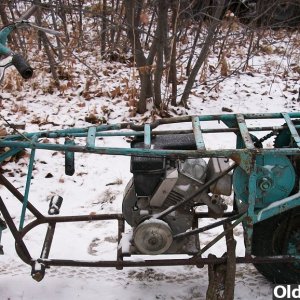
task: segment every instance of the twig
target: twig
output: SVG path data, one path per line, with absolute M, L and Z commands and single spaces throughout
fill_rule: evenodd
M 31 142 L 31 140 L 25 136 L 25 135 L 18 131 L 18 129 L 13 126 L 7 119 L 0 114 L 0 117 L 8 126 L 10 128 L 16 133 L 20 135 L 25 139 L 30 142 Z

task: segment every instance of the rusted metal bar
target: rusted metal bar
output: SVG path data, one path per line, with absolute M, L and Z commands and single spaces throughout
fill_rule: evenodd
M 117 258 L 117 262 L 120 263 L 120 266 L 115 267 L 119 270 L 121 270 L 124 268 L 121 266 L 123 261 L 122 247 L 121 249 L 120 244 L 122 237 L 122 233 L 124 233 L 125 228 L 125 224 L 124 219 L 118 219 L 118 241 Z
M 300 148 L 300 137 L 288 113 L 282 113 L 283 116 L 285 120 L 290 131 L 291 135 L 299 148 Z
M 215 266 L 214 264 L 208 264 L 208 277 L 209 281 L 206 293 L 206 300 L 215 300 L 218 296 L 216 289 L 217 288 L 216 283 L 215 277 L 216 273 Z M 216 256 L 212 254 L 210 254 L 209 253 L 208 258 L 216 258 Z
M 35 135 L 39 138 L 54 138 L 71 136 L 75 136 L 82 137 L 87 136 L 88 128 L 71 128 L 63 130 L 59 130 L 42 132 L 38 132 L 30 133 L 22 135 L 13 135 L 2 138 L 6 140 L 23 139 L 25 135 L 27 138 L 31 138 Z M 150 124 L 150 128 L 153 129 L 159 126 L 159 125 L 170 124 L 185 122 L 190 122 L 193 117 L 197 117 L 199 121 L 234 121 L 237 115 L 233 114 L 226 115 L 214 115 L 192 116 L 176 117 L 174 118 L 160 119 Z M 97 137 L 102 132 L 116 130 L 129 129 L 140 132 L 144 130 L 144 125 L 137 125 L 133 123 L 119 123 L 121 124 L 104 125 L 100 125 L 96 127 Z M 243 114 L 244 119 L 278 119 L 282 118 L 282 113 L 270 113 L 268 114 Z M 254 128 L 249 128 L 248 131 L 274 130 L 275 127 L 256 127 Z M 300 113 L 296 112 L 292 113 L 287 113 L 288 118 L 300 118 Z M 217 132 L 237 131 L 240 129 L 234 128 L 226 129 L 216 129 L 216 133 Z M 202 129 L 203 133 L 213 132 L 215 129 Z M 282 128 L 276 126 L 276 130 L 281 130 Z M 132 132 L 130 134 L 134 135 L 139 133 Z M 114 135 L 118 135 L 120 133 L 114 133 Z M 153 134 L 157 134 L 155 131 Z M 128 135 L 125 132 L 124 135 Z
M 195 212 L 194 214 L 196 218 L 212 218 L 210 214 L 207 212 Z M 240 212 L 236 211 L 229 211 L 231 212 L 226 212 L 221 216 L 224 218 L 226 218 L 234 216 L 238 214 Z
M 159 149 L 131 148 L 100 147 L 88 148 L 85 146 L 75 145 L 51 144 L 26 142 L 24 141 L 10 141 L 4 140 L 0 142 L 0 147 L 20 148 L 37 149 L 53 151 L 64 151 L 99 154 L 128 156 L 147 157 L 167 157 L 176 159 L 179 158 L 187 158 L 198 157 L 196 158 L 205 157 L 226 157 L 230 158 L 239 157 L 249 151 L 248 149 L 221 149 L 199 150 L 183 150 L 177 149 L 173 150 Z M 299 148 L 271 148 L 273 149 L 265 148 L 257 148 L 252 150 L 253 153 L 258 154 L 267 154 L 300 155 Z
M 43 259 L 47 259 L 49 256 L 50 251 L 54 235 L 56 224 L 54 223 L 49 223 L 48 226 L 46 234 L 41 253 L 40 258 Z M 34 265 L 33 263 L 32 265 L 32 269 L 31 274 L 32 278 L 38 282 L 42 280 L 44 278 L 45 274 L 45 265 L 39 263 L 35 261 Z
M 224 230 L 227 231 L 226 236 L 225 234 L 226 239 L 227 253 L 226 258 L 227 256 L 226 267 L 225 287 L 224 294 L 224 299 L 229 300 L 233 300 L 234 298 L 235 279 L 236 271 L 236 242 L 233 235 L 233 230 L 230 223 L 225 223 L 224 226 Z
M 208 134 L 209 133 L 228 133 L 233 132 L 231 133 L 236 133 L 240 131 L 240 129 L 236 127 L 232 127 L 228 128 L 201 128 L 202 133 Z M 288 127 L 284 125 L 282 126 L 274 126 L 254 127 L 248 127 L 248 131 L 250 132 L 263 131 L 274 131 L 276 132 L 281 131 L 287 128 Z M 184 134 L 193 133 L 193 130 L 190 130 L 186 129 L 188 130 L 168 130 L 152 131 L 152 135 L 158 135 L 177 134 Z M 103 132 L 98 134 L 100 135 L 98 136 L 113 135 L 113 133 L 111 132 Z M 300 129 L 300 125 L 295 125 L 295 129 Z M 131 132 L 124 132 L 124 134 L 129 135 L 133 135 L 129 133 Z M 122 135 L 122 133 L 119 134 Z
M 1 197 L 0 198 L 0 210 L 4 219 L 14 238 L 18 247 L 22 252 L 22 253 L 26 259 L 27 262 L 31 261 L 31 256 L 22 238 L 22 236 L 15 225 Z
M 246 215 L 247 214 L 244 214 L 239 218 L 229 227 L 221 233 L 211 241 L 203 248 L 201 249 L 197 255 L 199 256 L 201 255 L 217 242 L 223 237 L 226 235 L 229 230 L 231 230 L 243 221 Z
M 248 130 L 247 125 L 246 125 L 244 116 L 241 114 L 237 114 L 236 117 L 240 131 L 241 136 L 247 149 L 254 149 L 255 147 L 252 140 Z
M 22 236 L 23 236 L 32 229 L 37 226 L 42 224 L 49 223 L 58 223 L 79 222 L 89 222 L 93 221 L 114 220 L 123 220 L 123 215 L 121 214 L 104 214 L 98 215 L 100 214 L 96 215 L 85 215 L 63 216 L 44 216 L 29 223 L 23 228 L 22 232 Z
M 65 138 L 70 136 L 79 137 L 87 137 L 87 132 L 80 130 L 77 132 L 72 131 L 71 135 L 68 131 L 62 130 L 56 131 L 49 131 L 41 133 L 41 138 Z M 114 131 L 115 129 L 109 131 L 96 131 L 96 137 L 111 136 L 144 136 L 144 131 L 134 131 L 126 129 L 125 131 Z M 236 133 L 240 131 L 240 129 L 236 127 L 232 127 L 228 128 L 201 128 L 202 133 L 223 133 L 232 132 Z M 181 129 L 183 130 L 166 130 L 152 131 L 151 135 L 155 136 L 157 135 L 180 134 L 184 134 L 193 133 L 193 129 L 185 129 L 187 130 Z M 281 126 L 274 126 L 252 127 L 248 127 L 248 131 L 280 131 L 285 129 L 288 127 L 285 125 Z M 0 140 L 23 140 L 23 135 L 30 138 L 34 133 L 27 133 L 29 134 L 17 135 L 11 135 L 0 138 Z M 296 129 L 300 129 L 300 125 L 294 125 Z M 39 134 L 38 132 L 34 134 Z
M 222 299 L 231 300 L 222 297 L 225 287 L 226 266 L 225 261 L 219 264 L 208 264 L 208 271 L 209 283 L 206 294 L 206 300 L 224 300 Z M 216 259 L 216 255 L 210 254 L 207 256 L 212 259 Z
M 175 123 L 190 122 L 193 116 L 181 116 L 183 117 L 178 117 L 162 119 L 159 119 L 152 123 L 151 124 L 151 129 L 153 129 L 159 126 L 159 125 L 170 124 Z M 236 119 L 236 114 L 224 114 L 222 115 L 202 115 L 198 116 L 200 121 L 222 121 L 231 120 L 231 121 Z M 283 114 L 279 113 L 250 113 L 248 114 L 243 114 L 244 118 L 247 119 L 281 119 Z M 130 123 L 128 123 L 126 128 L 130 128 L 134 130 L 142 131 L 143 129 L 143 125 L 137 125 Z M 292 118 L 300 118 L 300 113 L 298 112 L 292 112 L 287 114 Z
M 236 269 L 236 263 L 235 259 L 236 257 L 235 252 L 236 246 L 236 242 L 233 237 L 233 231 L 230 223 L 224 223 L 224 229 L 227 233 L 226 234 L 226 239 L 227 251 L 222 257 L 226 258 L 226 261 L 218 264 L 209 264 L 208 269 L 209 283 L 206 295 L 206 300 L 233 300 L 234 298 L 235 275 Z M 213 258 L 217 259 L 215 255 L 209 254 L 208 257 L 213 259 Z
M 123 215 L 121 214 L 100 214 L 96 215 L 84 215 L 64 216 L 45 216 L 45 220 L 44 223 L 53 222 L 59 223 L 60 222 L 73 222 L 88 221 L 92 221 L 111 220 L 123 220 Z
M 86 146 L 87 148 L 91 148 L 95 147 L 96 131 L 96 127 L 89 127 L 87 135 L 87 142 Z
M 196 143 L 196 146 L 198 150 L 205 150 L 205 145 L 204 141 L 200 124 L 199 118 L 197 117 L 193 117 L 192 119 L 192 123 L 193 131 Z
M 2 174 L 0 174 L 0 183 L 4 185 L 12 194 L 14 196 L 22 203 L 23 203 L 24 197 Z M 43 219 L 44 217 L 29 201 L 27 204 L 27 208 L 35 217 L 39 219 Z
M 124 267 L 140 267 L 163 266 L 169 266 L 192 265 L 199 266 L 209 264 L 218 264 L 226 262 L 227 258 L 225 257 L 220 257 L 212 258 L 208 257 L 204 258 L 200 257 L 193 257 L 186 259 L 172 259 L 150 260 L 125 260 L 121 262 L 115 261 L 88 261 L 57 259 L 37 259 L 38 263 L 42 263 L 46 266 L 63 266 L 86 267 L 101 267 L 116 268 L 120 266 Z M 268 263 L 283 263 L 294 262 L 298 261 L 296 257 L 290 256 L 276 256 L 272 257 L 236 257 L 236 263 L 238 264 L 253 263 L 251 264 Z
M 186 237 L 189 236 L 201 233 L 206 231 L 223 225 L 227 222 L 230 222 L 235 220 L 242 216 L 245 213 L 242 213 L 235 215 L 223 220 L 215 222 L 211 224 L 207 225 L 203 227 L 192 230 L 178 234 L 174 236 L 173 235 L 173 239 Z
M 52 222 L 54 223 L 49 223 L 48 226 L 45 238 L 42 249 L 41 253 L 40 258 L 45 259 L 49 257 L 49 255 L 53 239 L 55 231 L 56 225 L 56 223 Z
M 116 131 L 113 130 L 109 131 L 96 131 L 96 137 L 125 136 L 144 136 L 144 131 L 134 131 L 126 129 L 126 131 L 120 131 L 122 130 Z M 240 131 L 240 129 L 236 127 L 232 127 L 228 128 L 201 128 L 202 133 L 227 133 L 232 132 L 236 133 Z M 155 136 L 157 135 L 184 134 L 193 133 L 193 129 L 185 129 L 187 130 L 181 129 L 183 130 L 166 130 L 152 131 L 151 135 Z M 41 138 L 65 138 L 70 136 L 70 133 L 63 131 L 47 131 L 42 134 Z M 259 131 L 280 131 L 285 129 L 288 127 L 285 125 L 281 126 L 275 126 L 253 127 L 248 127 L 249 132 L 254 131 L 252 132 Z M 0 141 L 9 140 L 13 141 L 14 140 L 23 140 L 23 136 L 19 135 L 8 135 L 10 136 L 0 137 Z M 87 137 L 87 132 L 83 131 L 77 132 L 72 132 L 71 136 L 78 137 Z M 26 134 L 25 132 L 23 135 L 27 137 L 32 136 L 32 133 Z M 295 129 L 300 129 L 300 125 L 295 125 Z

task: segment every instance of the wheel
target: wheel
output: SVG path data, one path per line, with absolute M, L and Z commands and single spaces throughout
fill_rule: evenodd
M 300 255 L 300 209 L 296 208 L 261 222 L 254 225 L 252 244 L 252 253 L 256 256 L 290 255 Z M 255 264 L 255 266 L 259 272 L 272 282 L 277 283 L 300 283 L 300 262 L 294 262 L 292 263 L 277 263 Z

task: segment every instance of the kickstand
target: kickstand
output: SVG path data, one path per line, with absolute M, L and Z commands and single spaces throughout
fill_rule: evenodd
M 226 240 L 227 252 L 222 255 L 227 258 L 226 262 L 219 264 L 209 264 L 208 269 L 209 283 L 206 295 L 206 300 L 233 300 L 234 298 L 235 277 L 236 269 L 236 254 L 235 256 L 236 242 L 233 236 L 233 230 L 229 230 L 226 235 Z M 224 231 L 230 226 L 229 222 L 224 225 Z M 217 256 L 209 253 L 208 257 L 212 258 Z

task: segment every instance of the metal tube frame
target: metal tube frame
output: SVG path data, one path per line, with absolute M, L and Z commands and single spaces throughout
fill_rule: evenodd
M 124 267 L 194 265 L 201 267 L 205 264 L 225 262 L 226 257 L 216 258 L 202 258 L 201 254 L 210 247 L 202 248 L 198 254 L 186 259 L 161 259 L 138 261 L 129 260 L 123 256 L 121 249 L 117 249 L 117 257 L 115 261 L 87 261 L 60 259 L 49 259 L 49 255 L 56 224 L 67 222 L 76 222 L 110 220 L 116 220 L 118 224 L 118 242 L 120 242 L 125 228 L 125 221 L 122 214 L 109 214 L 62 216 L 45 216 L 32 205 L 28 199 L 35 151 L 39 149 L 54 151 L 58 150 L 67 153 L 81 152 L 86 153 L 95 153 L 113 155 L 121 155 L 155 157 L 165 157 L 176 159 L 195 157 L 227 157 L 243 168 L 249 175 L 249 193 L 248 206 L 245 213 L 241 216 L 241 206 L 238 200 L 234 199 L 237 210 L 223 214 L 226 219 L 202 228 L 194 228 L 193 234 L 198 234 L 236 219 L 235 223 L 231 225 L 230 229 L 242 221 L 244 226 L 246 253 L 245 257 L 236 257 L 236 263 L 261 263 L 290 262 L 297 261 L 299 257 L 286 255 L 269 257 L 251 257 L 251 250 L 252 233 L 254 224 L 287 210 L 300 206 L 300 196 L 299 192 L 287 198 L 274 202 L 270 206 L 259 210 L 255 209 L 256 189 L 256 156 L 269 153 L 273 154 L 292 155 L 300 156 L 298 126 L 293 124 L 292 118 L 300 118 L 300 113 L 280 113 L 276 114 L 252 114 L 193 116 L 182 117 L 167 119 L 162 119 L 145 126 L 135 125 L 131 123 L 95 126 L 87 128 L 74 128 L 62 130 L 31 133 L 20 135 L 12 135 L 0 138 L 0 149 L 10 147 L 9 151 L 0 156 L 0 164 L 9 156 L 25 149 L 32 149 L 28 171 L 26 188 L 24 197 L 3 175 L 0 175 L 0 181 L 22 204 L 22 211 L 20 227 L 18 231 L 2 199 L 0 197 L 0 211 L 16 242 L 16 250 L 22 260 L 33 267 L 38 263 L 45 267 L 56 266 L 114 267 L 120 270 Z M 280 148 L 264 149 L 255 147 L 250 132 L 272 130 L 279 132 L 288 129 L 298 148 Z M 194 133 L 197 146 L 197 150 L 179 150 L 151 149 L 151 136 L 163 134 L 175 134 L 178 133 Z M 136 148 L 122 148 L 96 147 L 95 139 L 101 136 L 126 136 L 143 137 L 146 147 L 142 149 Z M 203 138 L 204 133 L 226 133 L 231 132 L 237 134 L 238 149 L 206 150 Z M 23 239 L 30 230 L 41 224 L 48 224 L 48 228 L 42 248 L 40 257 L 36 259 L 32 258 Z M 286 120 L 287 124 L 282 126 L 254 127 L 247 128 L 246 119 L 281 119 Z M 179 123 L 182 122 L 192 122 L 193 130 L 153 131 L 158 125 Z M 87 137 L 86 145 L 80 145 L 73 143 L 58 144 L 54 143 L 40 143 L 45 138 L 70 138 L 74 139 L 80 137 Z M 200 123 L 204 121 L 221 121 L 229 128 L 213 129 L 204 129 Z M 23 227 L 25 213 L 27 209 L 34 215 L 36 219 Z M 227 233 L 223 232 L 208 243 L 211 246 Z M 199 219 L 210 216 L 203 213 L 195 213 L 194 217 Z

